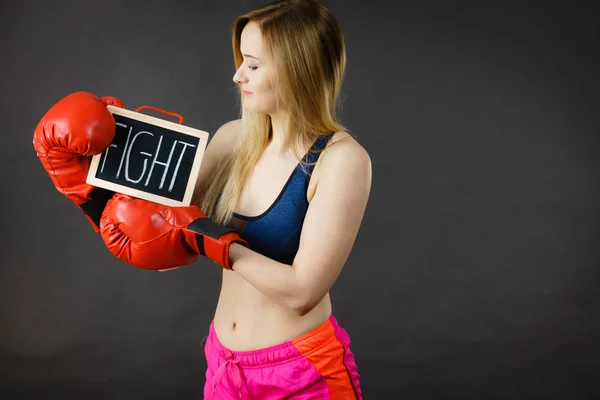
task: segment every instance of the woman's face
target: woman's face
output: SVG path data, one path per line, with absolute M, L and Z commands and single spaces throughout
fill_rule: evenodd
M 271 114 L 277 111 L 277 102 L 274 89 L 269 79 L 273 66 L 266 62 L 262 48 L 262 36 L 258 23 L 250 21 L 244 28 L 241 34 L 240 49 L 243 56 L 243 62 L 233 76 L 233 81 L 239 85 L 242 92 L 242 104 L 253 112 L 267 114 Z

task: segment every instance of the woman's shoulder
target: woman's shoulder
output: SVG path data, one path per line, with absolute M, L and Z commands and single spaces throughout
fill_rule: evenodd
M 350 186 L 359 191 L 369 192 L 371 184 L 372 167 L 370 156 L 364 147 L 358 142 L 354 136 L 345 131 L 340 131 L 335 133 L 328 142 L 325 150 L 319 158 L 315 167 L 309 186 L 309 200 L 313 197 L 320 183 L 327 182 L 326 186 L 332 186 L 334 190 L 340 189 L 341 191 Z
M 214 150 L 228 151 L 232 149 L 236 139 L 238 138 L 238 135 L 241 130 L 241 119 L 236 119 L 227 122 L 221 125 L 217 130 L 211 139 L 209 146 L 216 148 L 218 148 Z
M 234 149 L 236 141 L 239 137 L 239 134 L 241 130 L 241 119 L 235 119 L 227 122 L 221 125 L 214 134 L 208 144 L 204 156 L 210 164 L 215 164 L 222 159 L 229 155 L 230 152 Z
M 220 161 L 229 155 L 233 148 L 241 128 L 241 119 L 226 122 L 220 126 L 211 138 L 205 150 L 197 180 L 197 190 L 198 192 L 205 187 Z
M 326 147 L 326 151 L 323 152 L 322 159 L 322 163 L 331 165 L 335 164 L 339 166 L 340 163 L 347 165 L 352 164 L 370 168 L 371 160 L 368 152 L 358 141 L 355 136 L 346 131 L 338 131 L 333 134 Z

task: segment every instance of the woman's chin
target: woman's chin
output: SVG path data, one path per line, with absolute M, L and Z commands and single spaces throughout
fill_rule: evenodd
M 244 109 L 252 113 L 262 115 L 266 114 L 270 114 L 270 112 L 266 110 L 262 109 L 258 109 L 255 107 L 250 106 L 247 104 L 243 104 Z

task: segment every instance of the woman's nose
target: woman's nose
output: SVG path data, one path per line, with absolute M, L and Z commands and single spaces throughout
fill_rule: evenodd
M 241 71 L 243 70 L 240 67 L 235 73 L 233 77 L 233 81 L 237 84 L 241 84 L 241 83 L 245 82 L 246 78 Z

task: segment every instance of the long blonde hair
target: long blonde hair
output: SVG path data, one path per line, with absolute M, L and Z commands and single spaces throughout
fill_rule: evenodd
M 275 66 L 272 78 L 277 99 L 289 116 L 289 142 L 307 147 L 322 135 L 346 129 L 337 119 L 338 100 L 345 74 L 346 58 L 344 39 L 337 20 L 324 5 L 317 0 L 278 0 L 240 16 L 234 22 L 232 28 L 232 44 L 236 71 L 243 62 L 240 46 L 242 30 L 251 20 L 259 24 L 262 35 L 264 54 L 268 62 Z M 272 128 L 270 115 L 255 113 L 241 106 L 241 131 L 236 146 L 230 154 L 219 162 L 213 175 L 198 197 L 200 207 L 206 215 L 218 223 L 228 225 L 245 184 L 264 150 L 272 138 Z M 293 152 L 300 161 L 301 156 L 293 145 Z M 238 90 L 238 99 L 242 96 Z

